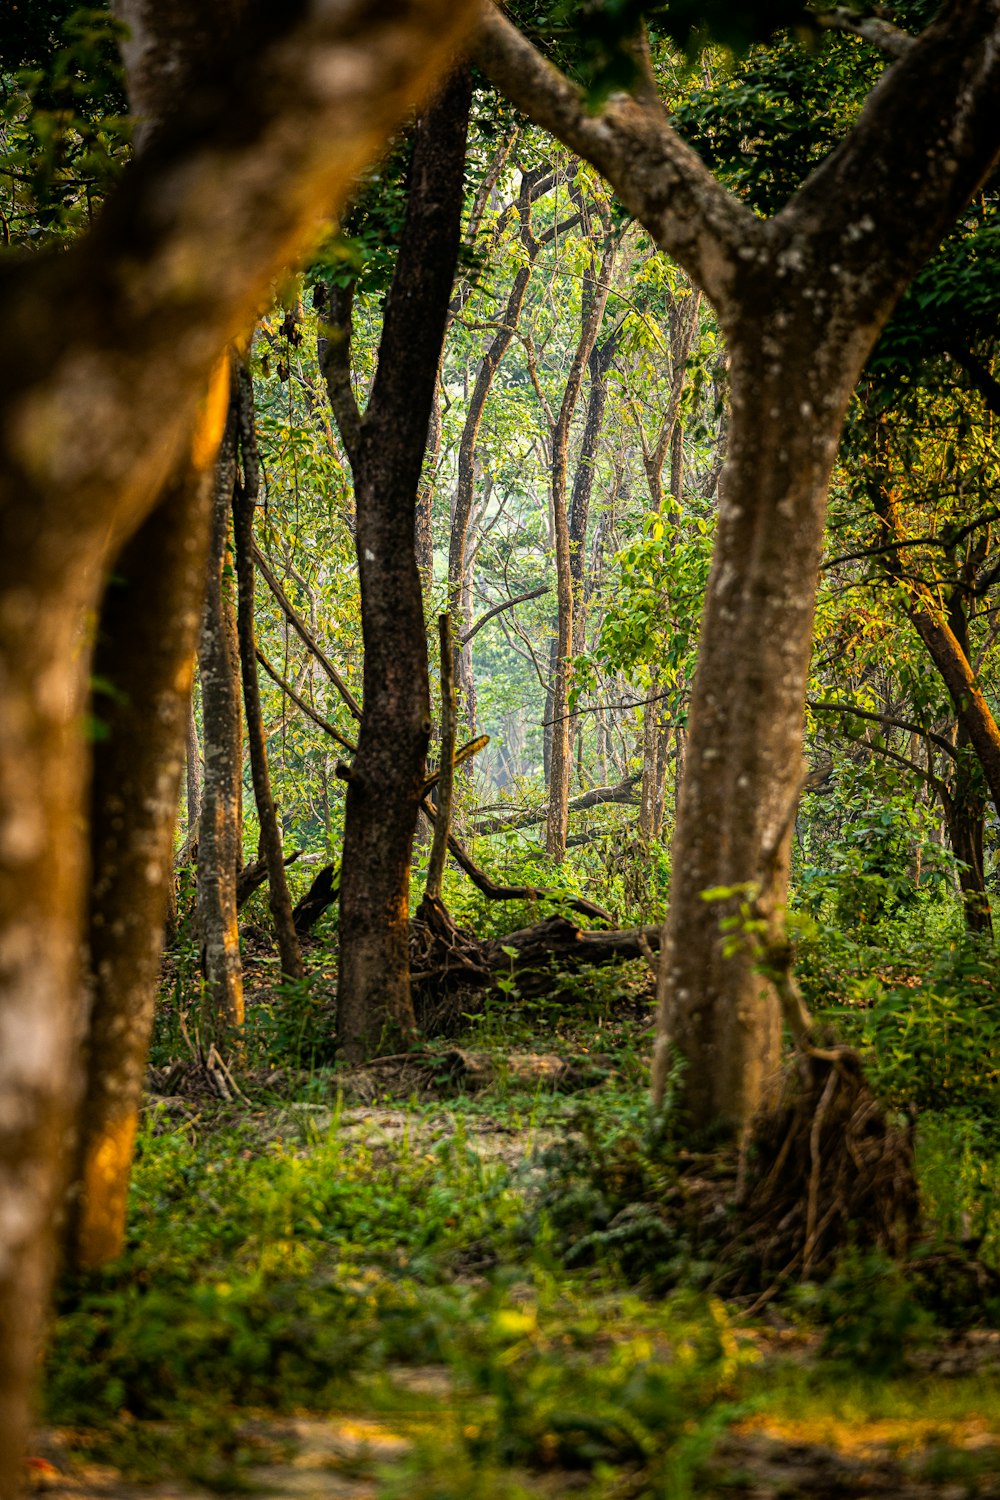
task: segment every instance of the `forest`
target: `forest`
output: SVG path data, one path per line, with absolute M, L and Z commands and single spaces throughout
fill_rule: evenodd
M 1000 497 L 1000 1 L 647 0 L 211 0 L 9 0 L 0 13 L 0 1136 L 0 1500 L 186 1500 L 232 1492 L 309 1500 L 670 1500 L 1000 1496 Z

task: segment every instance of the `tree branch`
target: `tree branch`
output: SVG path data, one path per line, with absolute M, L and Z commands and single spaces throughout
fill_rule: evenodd
M 287 597 L 271 567 L 259 548 L 255 546 L 254 555 L 257 566 L 286 617 L 336 688 L 354 718 L 360 723 L 362 716 L 362 708 L 337 670 L 327 657 L 304 622 Z
M 545 898 L 561 900 L 564 905 L 587 916 L 614 927 L 614 919 L 605 909 L 583 897 L 568 896 L 551 888 L 501 885 L 495 882 L 477 865 L 460 840 L 453 834 L 448 835 L 448 849 L 460 867 L 473 883 L 488 899 L 536 901 Z M 435 812 L 425 797 L 421 803 L 421 811 L 433 828 L 435 821 Z
M 915 37 L 885 20 L 872 16 L 861 16 L 843 7 L 837 7 L 810 17 L 819 28 L 853 35 L 873 45 L 890 57 L 898 59 L 905 55 L 916 42 Z
M 32 517 L 22 540 L 13 519 L 2 548 L 28 566 L 37 550 L 47 568 L 62 567 L 62 538 L 69 533 L 75 550 L 104 548 L 129 535 L 149 510 L 176 458 L 226 345 L 245 335 L 278 275 L 308 249 L 324 216 L 336 211 L 407 111 L 425 97 L 471 20 L 471 0 L 454 5 L 441 0 L 348 0 L 335 6 L 314 0 L 281 10 L 258 4 L 248 7 L 237 46 L 221 50 L 123 178 L 91 230 L 67 250 L 8 261 L 0 271 L 0 321 L 7 349 L 17 350 L 17 376 L 0 376 L 8 463 L 0 487 L 0 510 Z
M 989 410 L 995 414 L 1000 415 L 1000 384 L 983 362 L 969 349 L 957 344 L 949 344 L 946 351 L 957 364 L 961 367 L 983 399 Z
M 256 650 L 256 659 L 271 679 L 285 692 L 307 717 L 350 753 L 355 754 L 358 747 L 337 729 L 331 722 L 321 715 L 304 699 L 290 685 L 270 662 L 259 646 Z
M 599 805 L 615 803 L 627 805 L 637 805 L 638 800 L 633 794 L 641 775 L 635 774 L 617 785 L 593 788 L 571 799 L 568 804 L 568 812 L 581 811 Z M 548 805 L 506 818 L 497 817 L 476 824 L 473 831 L 477 835 L 488 835 L 499 832 L 511 831 L 539 824 L 547 819 Z
M 643 223 L 661 249 L 667 250 L 706 292 L 721 314 L 728 305 L 730 287 L 737 269 L 739 250 L 762 238 L 763 226 L 746 207 L 721 187 L 696 154 L 669 125 L 663 106 L 644 96 L 642 101 L 616 93 L 598 114 L 590 113 L 584 92 L 564 76 L 487 0 L 481 11 L 481 29 L 473 55 L 490 80 L 535 121 L 592 164 L 608 179 L 623 205 Z
M 354 392 L 351 374 L 351 358 L 353 327 L 353 304 L 355 285 L 353 281 L 344 288 L 334 283 L 316 285 L 313 302 L 321 318 L 320 330 L 317 336 L 317 354 L 329 401 L 352 470 L 357 464 L 363 419 Z
M 459 637 L 459 644 L 464 648 L 488 622 L 497 615 L 523 602 L 548 594 L 552 590 L 549 584 L 543 584 L 533 589 L 501 602 L 491 608 L 472 625 L 469 630 Z
M 807 706 L 815 712 L 828 712 L 847 713 L 853 716 L 918 735 L 934 744 L 942 751 L 953 759 L 957 758 L 956 748 L 944 737 L 919 725 L 898 718 L 892 715 L 864 709 L 846 702 L 807 699 Z

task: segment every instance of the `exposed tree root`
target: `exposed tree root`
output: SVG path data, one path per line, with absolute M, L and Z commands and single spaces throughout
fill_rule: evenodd
M 746 1153 L 735 1231 L 722 1256 L 734 1268 L 726 1289 L 738 1293 L 756 1292 L 761 1303 L 790 1280 L 823 1279 L 846 1246 L 881 1250 L 893 1258 L 903 1258 L 919 1234 L 919 1201 L 910 1128 L 892 1125 L 864 1080 L 860 1057 L 850 1048 L 835 1048 L 821 1055 L 799 1055 L 779 1110 L 759 1121 Z
M 523 997 L 544 994 L 553 985 L 553 965 L 564 971 L 626 959 L 646 958 L 659 943 L 659 929 L 654 927 L 620 931 L 587 932 L 561 916 L 554 916 L 496 939 L 484 941 L 458 927 L 440 900 L 425 896 L 410 925 L 411 976 L 415 1013 L 424 1035 L 448 1035 L 462 1026 L 463 1018 L 482 1004 L 483 991 L 504 989 L 511 980 Z
M 414 1010 L 418 1025 L 425 1036 L 449 1036 L 462 1026 L 463 1017 L 474 1005 L 473 996 L 491 984 L 492 977 L 485 956 L 485 946 L 472 934 L 458 927 L 448 910 L 439 899 L 425 894 L 410 924 L 410 950 L 411 982 Z

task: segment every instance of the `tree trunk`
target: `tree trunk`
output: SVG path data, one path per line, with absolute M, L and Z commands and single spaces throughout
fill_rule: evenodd
M 880 558 L 885 573 L 906 588 L 910 602 L 907 614 L 950 695 L 959 724 L 960 756 L 971 749 L 977 758 L 996 812 L 1000 817 L 1000 731 L 972 665 L 968 631 L 967 600 L 975 597 L 976 573 L 975 563 L 963 565 L 949 548 L 949 572 L 960 579 L 946 592 L 915 579 L 905 569 L 899 549 L 907 540 L 885 465 L 885 433 L 882 419 L 874 425 L 870 438 L 872 469 L 870 485 L 872 503 L 886 547 Z M 968 773 L 959 758 L 956 774 L 955 808 L 945 810 L 951 840 L 959 859 L 973 870 L 977 867 L 975 843 L 965 810 L 975 801 L 968 787 Z M 951 830 L 953 817 L 957 819 L 958 843 L 967 853 L 960 854 Z M 964 878 L 974 883 L 968 888 L 975 908 L 976 877 L 972 873 Z M 977 859 L 981 878 L 982 848 Z
M 457 719 L 457 708 L 454 680 L 454 656 L 452 644 L 450 615 L 444 613 L 439 620 L 441 690 L 441 759 L 437 785 L 436 811 L 426 884 L 426 897 L 433 902 L 441 902 L 448 841 L 452 821 Z
M 453 505 L 448 568 L 449 610 L 452 616 L 456 646 L 455 680 L 460 714 L 464 711 L 471 733 L 475 734 L 475 713 L 469 664 L 460 642 L 471 621 L 467 603 L 469 534 L 474 502 L 479 434 L 486 402 L 502 360 L 516 334 L 523 304 L 535 263 L 543 245 L 551 242 L 563 225 L 553 224 L 536 238 L 531 227 L 531 205 L 553 188 L 555 176 L 543 168 L 522 171 L 515 213 L 519 221 L 518 233 L 524 258 L 516 271 L 502 316 L 481 361 L 470 397 L 457 458 L 457 481 Z
M 660 703 L 647 702 L 643 710 L 642 769 L 639 818 L 639 833 L 644 842 L 648 844 L 655 837 L 657 830 L 657 804 L 662 801 L 661 793 L 663 767 L 661 763 Z M 649 697 L 655 696 L 659 680 L 659 673 L 655 669 L 650 672 L 649 687 Z
M 67 1263 L 76 1268 L 100 1265 L 117 1257 L 123 1249 L 130 1167 L 153 1018 L 165 907 L 173 881 L 173 836 L 203 591 L 211 512 L 212 468 L 186 465 L 116 561 L 102 606 L 94 664 L 95 678 L 111 687 L 97 702 L 102 731 L 95 744 L 91 802 L 91 886 L 88 953 L 90 1016 L 84 1052 L 85 1086 L 73 1166 L 66 1241 Z M 200 434 L 194 450 L 209 455 L 218 432 Z
M 475 58 L 511 99 L 604 173 L 623 203 L 714 303 L 732 355 L 732 433 L 720 506 L 718 538 L 707 593 L 672 865 L 672 896 L 660 973 L 654 1097 L 662 1100 L 671 1043 L 688 1058 L 684 1090 L 694 1125 L 715 1124 L 739 1134 L 774 1096 L 780 1035 L 776 994 L 755 971 L 749 942 L 724 958 L 717 919 L 739 903 L 703 900 L 711 887 L 757 886 L 769 925 L 779 921 L 786 887 L 789 836 L 799 781 L 803 702 L 828 480 L 851 390 L 900 293 L 988 175 L 1000 151 L 996 94 L 1000 72 L 1000 19 L 995 0 L 952 0 L 917 40 L 896 33 L 898 57 L 873 90 L 855 124 L 773 218 L 764 222 L 720 186 L 694 152 L 672 129 L 647 70 L 633 97 L 614 93 L 596 114 L 581 90 L 545 60 L 494 6 L 483 15 Z
M 761 328 L 731 344 L 733 423 L 721 494 L 717 539 L 702 621 L 699 659 L 692 695 L 685 766 L 673 844 L 671 897 L 658 990 L 659 1011 L 653 1085 L 661 1098 L 671 1045 L 685 1058 L 685 1104 L 693 1124 L 743 1132 L 759 1109 L 777 1103 L 782 1019 L 774 986 L 757 969 L 753 941 L 737 932 L 728 953 L 719 922 L 739 915 L 740 904 L 759 898 L 769 911 L 779 911 L 785 900 L 790 844 L 802 767 L 802 714 L 810 654 L 815 590 L 824 531 L 827 489 L 844 411 L 857 371 L 801 347 L 762 369 L 759 357 Z
M 588 362 L 590 385 L 584 426 L 574 479 L 569 511 L 569 534 L 570 568 L 574 603 L 573 618 L 573 655 L 579 655 L 585 648 L 587 587 L 585 587 L 587 554 L 586 543 L 590 512 L 590 504 L 597 467 L 597 457 L 607 402 L 607 377 L 620 341 L 620 327 L 610 334 L 601 346 L 595 343 Z M 581 721 L 575 717 L 570 723 L 570 735 L 582 735 Z
M 28 1426 L 40 1332 L 50 1274 L 54 1216 L 67 1137 L 78 1092 L 76 1057 L 82 1033 L 79 974 L 86 854 L 83 818 L 87 764 L 80 730 L 90 654 L 82 647 L 84 615 L 99 602 L 94 554 L 74 555 L 72 565 L 39 579 L 22 528 L 0 519 L 0 657 L 3 663 L 0 723 L 0 909 L 4 913 L 0 971 L 4 1002 L 0 1014 L 0 1202 L 3 1206 L 0 1245 L 0 1496 L 12 1500 L 22 1487 L 21 1459 Z
M 242 481 L 237 477 L 233 495 L 233 519 L 238 592 L 238 640 L 253 788 L 259 821 L 261 851 L 268 870 L 269 900 L 281 961 L 283 979 L 300 981 L 305 975 L 292 913 L 292 904 L 285 875 L 285 862 L 270 781 L 266 737 L 257 672 L 254 602 L 255 581 L 253 520 L 259 493 L 259 465 L 256 443 L 254 398 L 250 371 L 242 361 L 236 371 L 236 394 L 239 444 L 242 462 Z
M 215 486 L 205 608 L 200 654 L 205 772 L 198 852 L 197 908 L 205 991 L 205 1023 L 220 1038 L 244 1025 L 244 1004 L 237 916 L 236 883 L 241 857 L 242 824 L 241 815 L 242 745 L 239 681 L 239 655 L 231 568 L 227 566 L 231 515 L 236 477 L 237 409 L 234 391 L 219 455 Z
M 0 1496 L 7 1500 L 18 1491 L 54 1237 L 52 1208 L 59 1195 L 81 1031 L 79 969 L 85 907 L 87 751 L 82 714 L 90 656 L 86 626 L 97 614 L 106 566 L 153 508 L 188 441 L 213 371 L 228 341 L 247 328 L 275 276 L 306 251 L 321 215 L 335 211 L 403 115 L 419 102 L 471 22 L 472 4 L 405 0 L 390 11 L 362 0 L 354 7 L 257 8 L 234 50 L 221 55 L 176 122 L 127 173 L 90 231 L 70 248 L 6 263 L 0 270 L 0 410 L 0 1054 Z
M 185 843 L 189 846 L 196 839 L 201 813 L 202 768 L 201 751 L 195 708 L 194 683 L 187 699 L 185 734 L 186 780 L 186 818 Z
M 415 543 L 414 509 L 459 244 L 465 152 L 471 84 L 467 69 L 458 71 L 417 125 L 406 219 L 395 274 L 387 301 L 377 369 L 368 410 L 358 421 L 353 453 L 364 646 L 364 708 L 358 747 L 347 788 L 340 908 L 340 967 L 336 1023 L 342 1055 L 355 1062 L 395 1035 L 407 1040 L 415 1030 L 409 980 L 408 889 L 411 850 L 421 797 L 430 725 L 428 670 L 422 598 Z
M 965 733 L 961 731 L 955 766 L 955 777 L 950 791 L 942 787 L 944 816 L 950 844 L 958 864 L 958 874 L 966 929 L 974 933 L 992 933 L 992 918 L 984 875 L 984 835 L 986 802 L 980 769 Z
M 474 497 L 478 438 L 487 398 L 499 366 L 515 334 L 531 272 L 531 262 L 517 269 L 501 323 L 481 361 L 472 392 L 460 442 L 457 463 L 457 481 L 452 513 L 448 568 L 448 603 L 454 626 L 456 645 L 455 677 L 458 688 L 459 711 L 468 714 L 459 640 L 471 623 L 464 608 L 463 589 L 467 574 L 467 554 Z M 530 214 L 530 177 L 526 173 L 522 180 L 520 202 L 522 215 Z
M 442 430 L 442 417 L 440 383 L 440 376 L 435 385 L 424 464 L 424 474 L 418 490 L 416 509 L 416 551 L 422 586 L 425 596 L 429 595 L 433 586 L 434 557 L 433 540 L 433 503 L 436 486 L 436 472 L 440 457 Z

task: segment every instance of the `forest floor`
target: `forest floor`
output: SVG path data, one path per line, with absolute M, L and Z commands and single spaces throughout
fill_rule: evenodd
M 930 1311 L 913 1292 L 915 1271 L 856 1255 L 827 1287 L 790 1287 L 758 1309 L 718 1297 L 695 1244 L 649 1242 L 649 1223 L 629 1200 L 669 1183 L 679 1145 L 640 1150 L 648 1011 L 633 989 L 568 1027 L 534 1015 L 520 1031 L 480 1019 L 462 1039 L 366 1072 L 284 1068 L 236 1071 L 242 1095 L 220 1103 L 184 1063 L 153 1070 L 135 1177 L 129 1253 L 112 1272 L 62 1289 L 48 1365 L 48 1412 L 29 1466 L 29 1485 L 57 1500 L 188 1500 L 226 1490 L 294 1500 L 512 1500 L 573 1495 L 585 1500 L 733 1496 L 735 1500 L 1000 1497 L 1000 1306 L 976 1306 L 972 1282 L 944 1310 Z M 958 1179 L 958 1136 L 939 1121 L 928 1127 L 928 1244 L 937 1254 L 956 1214 L 986 1213 L 984 1258 L 995 1259 L 996 1169 L 974 1205 L 939 1202 L 941 1180 Z M 697 1170 L 726 1176 L 707 1151 Z

